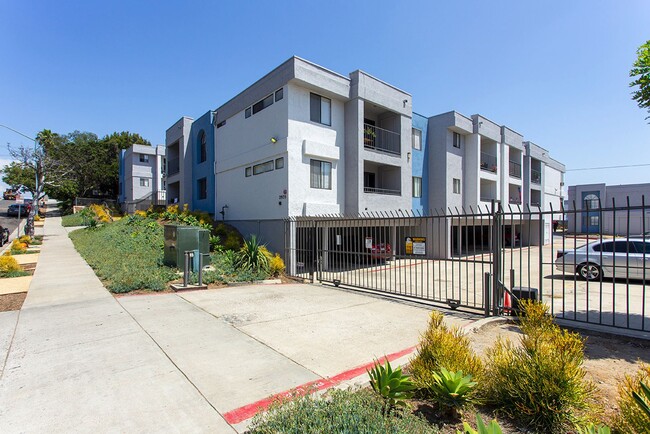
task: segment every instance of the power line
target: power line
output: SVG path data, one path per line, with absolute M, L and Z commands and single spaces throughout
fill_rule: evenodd
M 625 168 L 640 167 L 650 166 L 650 162 L 645 164 L 621 165 L 617 166 L 608 166 L 596 167 L 586 168 L 570 169 L 566 169 L 567 172 L 572 171 L 598 170 L 611 169 Z

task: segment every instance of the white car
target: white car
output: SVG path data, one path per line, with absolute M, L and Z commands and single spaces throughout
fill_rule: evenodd
M 557 270 L 567 273 L 576 274 L 588 281 L 600 280 L 604 277 L 615 278 L 643 279 L 650 280 L 650 239 L 644 238 L 632 238 L 628 239 L 615 239 L 593 242 L 574 250 L 558 251 L 555 263 Z

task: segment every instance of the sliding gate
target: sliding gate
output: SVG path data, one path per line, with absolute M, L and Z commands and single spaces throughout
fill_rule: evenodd
M 462 309 L 485 315 L 507 314 L 520 295 L 529 296 L 545 302 L 556 319 L 648 332 L 650 328 L 650 296 L 645 285 L 650 279 L 650 235 L 642 235 L 650 229 L 650 210 L 645 205 L 618 207 L 610 207 L 544 211 L 493 207 L 475 211 L 430 215 L 383 213 L 356 217 L 336 216 L 298 217 L 285 220 L 285 261 L 289 275 L 313 281 L 385 294 L 393 297 Z M 567 229 L 579 226 L 585 215 L 597 215 L 600 223 L 600 233 L 581 234 L 576 229 L 569 233 Z M 587 243 L 604 243 L 613 242 L 611 251 L 605 246 L 588 260 L 579 257 L 580 248 Z M 598 279 L 586 280 L 579 273 L 587 263 L 602 268 Z

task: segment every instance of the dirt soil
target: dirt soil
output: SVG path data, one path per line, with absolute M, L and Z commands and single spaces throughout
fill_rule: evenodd
M 23 291 L 23 293 L 8 294 L 4 295 L 0 295 L 0 312 L 20 310 L 26 297 L 27 293 Z
M 594 382 L 598 388 L 600 392 L 595 394 L 605 413 L 605 420 L 617 412 L 618 385 L 625 375 L 632 375 L 638 370 L 642 363 L 650 364 L 650 341 L 587 331 L 577 330 L 586 339 L 584 368 L 587 372 L 586 378 Z M 504 336 L 517 343 L 521 334 L 517 325 L 512 322 L 491 324 L 469 335 L 476 353 L 484 355 L 486 350 L 495 342 L 498 336 Z

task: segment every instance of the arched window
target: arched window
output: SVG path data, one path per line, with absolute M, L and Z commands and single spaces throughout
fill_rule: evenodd
M 596 209 L 600 208 L 600 202 L 598 196 L 594 194 L 589 194 L 584 197 L 584 207 L 587 209 Z
M 198 140 L 199 146 L 199 163 L 205 162 L 207 159 L 207 140 L 205 132 L 202 129 L 199 133 Z

